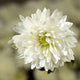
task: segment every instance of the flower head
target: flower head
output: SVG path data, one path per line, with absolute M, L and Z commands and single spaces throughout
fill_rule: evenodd
M 56 67 L 63 66 L 64 64 L 64 62 L 71 62 L 69 61 L 74 60 L 74 54 L 72 50 L 73 47 L 75 47 L 75 43 L 77 42 L 76 38 L 74 37 L 75 33 L 74 32 L 70 30 L 70 28 L 72 25 L 72 23 L 66 21 L 67 17 L 68 16 L 63 16 L 62 13 L 57 10 L 57 8 L 50 16 L 50 10 L 45 8 L 44 8 L 42 12 L 38 9 L 35 14 L 32 14 L 31 17 L 28 17 L 24 18 L 24 17 L 20 15 L 21 22 L 19 22 L 17 26 L 14 28 L 17 33 L 19 33 L 19 35 L 15 35 L 12 39 L 12 41 L 15 45 L 18 50 L 18 52 L 20 56 L 20 58 L 24 58 L 24 60 L 25 64 L 26 64 L 30 63 L 31 65 L 31 69 L 35 68 L 39 69 L 43 67 L 44 67 L 47 72 L 50 69 L 52 72 Z

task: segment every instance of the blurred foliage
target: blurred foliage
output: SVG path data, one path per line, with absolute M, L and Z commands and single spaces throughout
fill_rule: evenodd
M 8 44 L 8 42 L 14 34 L 18 34 L 16 33 L 12 30 L 15 25 L 20 21 L 18 16 L 21 14 L 22 15 L 26 17 L 27 16 L 29 16 L 37 10 L 35 9 L 39 9 L 38 8 L 42 10 L 45 7 L 50 9 L 51 11 L 51 12 L 55 10 L 53 9 L 57 9 L 56 8 L 63 12 L 63 14 L 68 16 L 68 21 L 70 21 L 74 23 L 73 28 L 72 26 L 73 31 L 78 35 L 76 36 L 78 40 L 77 46 L 74 50 L 75 54 L 74 53 L 75 57 L 75 62 L 73 63 L 67 63 L 62 67 L 58 69 L 56 69 L 53 73 L 52 71 L 49 75 L 46 71 L 34 70 L 34 71 L 33 75 L 34 73 L 35 80 L 80 80 L 80 76 L 77 75 L 80 75 L 80 34 L 79 36 L 80 32 L 80 0 L 27 0 L 26 2 L 22 4 L 18 4 L 12 3 L 4 5 L 4 3 L 0 8 L 0 80 L 28 80 L 28 76 L 26 75 L 28 75 L 27 71 L 29 71 L 30 65 L 24 65 L 24 60 L 21 60 L 16 58 L 17 52 L 15 49 L 11 48 L 11 45 Z

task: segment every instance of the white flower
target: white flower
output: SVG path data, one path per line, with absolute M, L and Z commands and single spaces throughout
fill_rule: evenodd
M 73 47 L 75 47 L 75 43 L 77 42 L 76 38 L 74 37 L 75 33 L 74 32 L 70 30 L 70 28 L 72 25 L 72 23 L 66 21 L 67 17 L 68 16 L 63 16 L 62 13 L 57 10 L 57 8 L 50 16 L 50 10 L 45 8 L 44 9 L 41 13 L 41 10 L 38 9 L 35 14 L 32 14 L 31 17 L 28 17 L 24 18 L 24 17 L 20 15 L 21 23 L 20 21 L 16 27 L 15 26 L 15 31 L 19 33 L 19 35 L 15 35 L 12 39 L 13 42 L 18 50 L 18 52 L 20 56 L 20 58 L 24 58 L 24 60 L 25 64 L 26 64 L 30 63 L 31 65 L 31 69 L 35 68 L 39 69 L 43 67 L 44 67 L 47 72 L 50 68 L 51 71 L 53 71 L 55 67 L 56 68 L 60 66 L 63 66 L 64 64 L 64 62 L 71 62 L 69 61 L 74 60 L 74 54 L 72 50 Z

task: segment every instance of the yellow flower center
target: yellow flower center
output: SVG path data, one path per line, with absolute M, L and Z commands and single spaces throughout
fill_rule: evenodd
M 46 36 L 44 36 L 48 33 L 46 32 L 42 32 L 38 34 L 38 40 L 42 48 L 43 47 L 48 47 L 49 45 L 49 44 L 46 40 L 46 38 L 49 38 Z

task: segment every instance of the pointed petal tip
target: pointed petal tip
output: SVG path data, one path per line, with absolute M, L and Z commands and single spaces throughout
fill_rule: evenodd
M 23 21 L 24 19 L 25 18 L 21 15 L 19 15 L 20 20 Z

